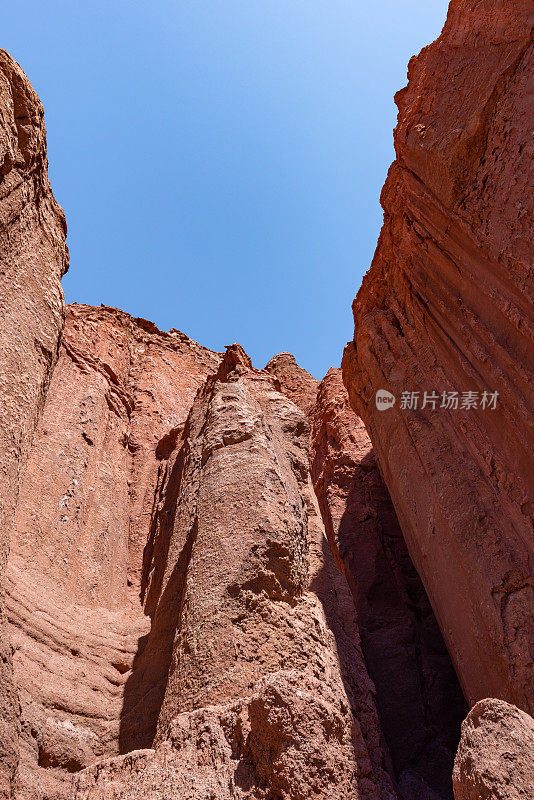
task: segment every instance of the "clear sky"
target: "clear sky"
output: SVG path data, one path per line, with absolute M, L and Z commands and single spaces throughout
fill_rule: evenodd
M 407 60 L 439 35 L 446 15 L 445 0 L 106 0 L 21 0 L 4 5 L 2 46 L 23 66 L 45 106 L 51 179 L 55 195 L 67 213 L 71 267 L 63 282 L 67 300 L 112 305 L 154 321 L 161 329 L 177 328 L 216 351 L 238 340 L 260 368 L 276 352 L 288 350 L 317 378 L 339 362 L 344 344 L 352 335 L 351 301 L 372 258 L 382 218 L 378 197 L 393 155 L 392 132 L 397 114 L 392 95 L 406 83 Z

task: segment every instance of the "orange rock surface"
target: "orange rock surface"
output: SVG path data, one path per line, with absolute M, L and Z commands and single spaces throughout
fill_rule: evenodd
M 7 573 L 7 607 L 13 644 L 15 680 L 21 705 L 21 759 L 17 779 L 18 792 L 44 792 L 44 797 L 56 797 L 60 790 L 56 784 L 101 756 L 120 753 L 120 719 L 125 684 L 141 639 L 150 627 L 139 600 L 144 545 L 156 514 L 158 487 L 163 478 L 167 456 L 184 423 L 197 390 L 208 373 L 217 368 L 220 357 L 193 342 L 177 331 L 163 334 L 153 325 L 113 309 L 70 305 L 60 353 L 21 486 Z

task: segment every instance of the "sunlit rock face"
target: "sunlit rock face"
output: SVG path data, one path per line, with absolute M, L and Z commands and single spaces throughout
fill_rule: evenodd
M 58 343 L 64 320 L 63 295 L 59 280 L 68 267 L 68 253 L 65 242 L 66 227 L 64 214 L 53 197 L 47 173 L 46 138 L 42 105 L 21 68 L 5 51 L 0 50 L 0 298 L 1 320 L 0 355 L 0 746 L 0 798 L 9 797 L 17 761 L 17 702 L 12 683 L 11 650 L 6 631 L 4 612 L 4 579 L 9 543 L 20 479 L 57 355 Z
M 410 62 L 408 86 L 396 95 L 399 114 L 395 137 L 396 157 L 383 190 L 384 223 L 373 263 L 354 302 L 355 334 L 345 351 L 342 370 L 352 406 L 365 422 L 414 564 L 421 575 L 470 705 L 490 695 L 533 711 L 532 657 L 529 650 L 533 640 L 532 533 L 534 491 L 532 385 L 534 347 L 532 340 L 532 204 L 531 163 L 532 29 L 534 9 L 527 0 L 501 2 L 453 0 L 441 37 Z M 375 404 L 377 390 L 388 390 L 397 401 L 385 410 Z M 402 393 L 418 393 L 418 408 L 410 407 Z M 459 392 L 458 407 L 443 398 L 443 393 Z M 424 393 L 436 393 L 438 404 L 424 403 Z
M 15 678 L 21 702 L 21 758 L 17 775 L 17 798 L 168 797 L 170 792 L 201 800 L 209 789 L 214 797 L 310 796 L 393 800 L 397 795 L 375 705 L 374 692 L 361 651 L 356 612 L 349 588 L 328 546 L 309 473 L 309 423 L 303 412 L 279 391 L 277 378 L 255 369 L 237 344 L 224 357 L 200 347 L 179 332 L 161 333 L 152 325 L 112 309 L 69 306 L 62 348 L 23 481 L 8 571 L 8 609 L 15 652 Z
M 69 306 L 61 348 L 21 485 L 7 572 L 7 610 L 14 653 L 14 671 L 21 709 L 20 760 L 16 786 L 22 797 L 57 797 L 71 774 L 101 757 L 121 752 L 120 722 L 129 670 L 151 624 L 140 601 L 143 552 L 157 513 L 158 494 L 170 452 L 183 427 L 196 392 L 209 372 L 216 370 L 221 356 L 201 347 L 177 331 L 162 333 L 153 325 L 113 309 Z
M 508 800 L 526 800 L 534 795 L 534 721 L 530 715 L 507 703 L 493 698 L 489 698 L 478 702 L 470 712 L 462 726 L 462 736 L 455 761 L 453 777 L 455 800 L 492 800 L 499 797 Z

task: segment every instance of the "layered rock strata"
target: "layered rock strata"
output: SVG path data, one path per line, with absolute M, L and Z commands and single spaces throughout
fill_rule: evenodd
M 409 85 L 396 96 L 399 114 L 395 137 L 396 158 L 383 190 L 384 223 L 373 263 L 354 302 L 355 336 L 344 352 L 343 372 L 351 403 L 366 424 L 412 558 L 422 578 L 470 705 L 487 696 L 502 698 L 526 710 L 533 710 L 533 589 L 532 585 L 534 468 L 532 277 L 532 146 L 529 98 L 532 92 L 532 33 L 534 9 L 528 1 L 452 0 L 442 36 L 409 63 Z M 374 394 L 382 388 L 397 397 L 394 406 L 378 409 Z
M 17 758 L 17 703 L 12 682 L 11 649 L 6 630 L 4 612 L 4 577 L 20 477 L 26 461 L 33 432 L 43 404 L 52 369 L 57 357 L 58 342 L 64 319 L 63 296 L 59 280 L 68 267 L 68 253 L 65 243 L 66 224 L 63 212 L 53 197 L 47 173 L 46 140 L 43 108 L 23 71 L 5 51 L 0 50 L 0 306 L 2 313 L 2 335 L 0 343 L 0 706 L 0 798 L 9 797 Z
M 69 790 L 69 775 L 102 757 L 120 753 L 121 718 L 125 687 L 140 641 L 151 627 L 140 602 L 143 551 L 157 513 L 158 493 L 170 452 L 180 435 L 196 391 L 218 364 L 221 356 L 197 345 L 178 331 L 162 334 L 155 326 L 114 309 L 69 306 L 60 356 L 52 379 L 21 487 L 7 575 L 7 604 L 14 654 L 15 679 L 21 706 L 21 759 L 16 782 L 16 798 L 57 798 Z

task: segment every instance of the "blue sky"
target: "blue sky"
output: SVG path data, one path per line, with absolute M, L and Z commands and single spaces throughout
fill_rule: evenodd
M 164 330 L 174 326 L 214 350 L 238 340 L 261 368 L 273 354 L 287 349 L 317 378 L 339 362 L 344 344 L 352 335 L 351 301 L 372 258 L 382 218 L 378 197 L 393 155 L 392 131 L 397 117 L 392 95 L 405 84 L 408 58 L 438 36 L 446 16 L 447 0 L 240 0 L 62 1 L 22 0 L 4 7 L 2 44 L 24 68 L 45 106 L 51 179 L 55 194 L 67 213 L 71 268 L 63 283 L 67 300 L 112 305 L 152 320 Z

